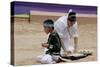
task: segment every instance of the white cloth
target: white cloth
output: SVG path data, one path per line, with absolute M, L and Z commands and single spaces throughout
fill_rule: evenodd
M 43 64 L 52 64 L 53 62 L 52 57 L 51 56 L 47 54 L 48 55 L 41 55 L 37 57 L 37 61 Z
M 43 55 L 37 56 L 36 61 L 37 59 L 37 62 L 44 64 L 52 64 L 56 63 L 57 60 L 58 62 L 59 56 L 54 55 L 52 56 L 48 54 Z
M 71 27 L 70 27 L 68 31 L 67 18 L 67 16 L 66 15 L 61 17 L 54 23 L 54 27 L 57 32 L 59 35 L 63 43 L 66 50 L 67 51 L 69 51 L 73 52 L 74 51 L 74 47 L 71 43 L 71 38 L 76 37 L 78 37 L 78 29 L 77 22 L 75 22 L 75 24 Z

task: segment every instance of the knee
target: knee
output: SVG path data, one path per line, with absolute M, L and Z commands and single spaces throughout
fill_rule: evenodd
M 41 62 L 42 56 L 37 56 L 36 59 L 37 62 Z
M 46 64 L 51 64 L 52 62 L 52 57 L 49 55 L 44 56 L 41 60 L 41 63 Z

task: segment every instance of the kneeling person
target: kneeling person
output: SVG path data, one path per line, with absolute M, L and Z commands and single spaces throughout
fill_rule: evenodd
M 61 42 L 59 36 L 55 30 L 54 32 L 54 22 L 52 20 L 48 19 L 49 20 L 45 20 L 43 24 L 44 28 L 44 32 L 47 34 L 49 34 L 48 40 L 47 43 L 43 43 L 42 46 L 43 47 L 47 48 L 47 52 L 46 50 L 45 55 L 42 55 L 37 57 L 37 61 L 44 64 L 50 64 L 55 63 L 59 60 L 61 47 Z

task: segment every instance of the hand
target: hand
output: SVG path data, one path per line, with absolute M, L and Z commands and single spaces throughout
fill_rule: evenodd
M 48 47 L 48 44 L 46 43 L 42 43 L 42 47 Z
M 70 51 L 64 51 L 64 54 L 63 54 L 65 57 L 73 53 Z
M 62 55 L 67 56 L 68 55 L 67 51 L 64 51 L 64 54 Z

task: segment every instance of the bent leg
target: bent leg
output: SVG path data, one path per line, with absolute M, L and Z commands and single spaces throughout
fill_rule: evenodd
M 52 56 L 48 54 L 47 54 L 43 56 L 41 60 L 41 63 L 44 64 L 52 64 L 53 62 Z

